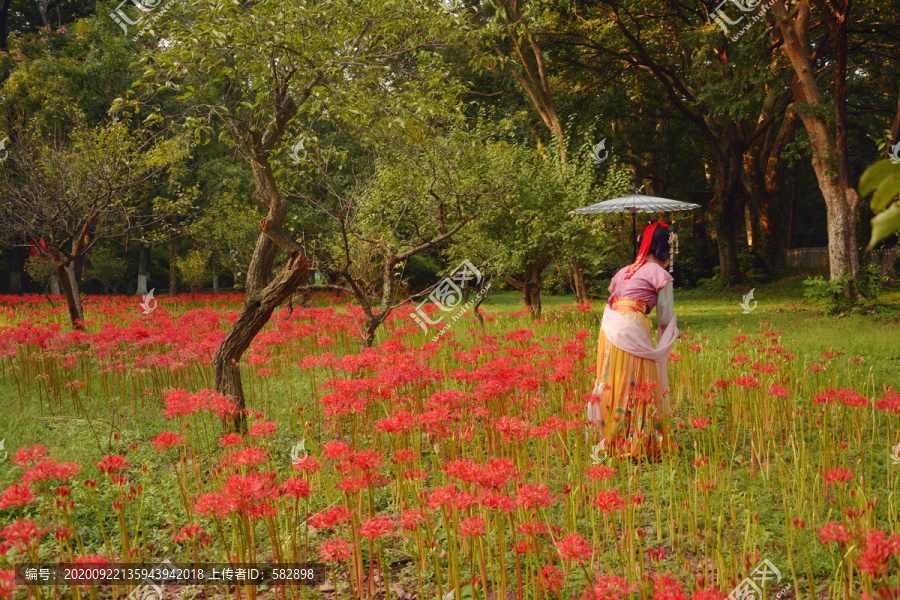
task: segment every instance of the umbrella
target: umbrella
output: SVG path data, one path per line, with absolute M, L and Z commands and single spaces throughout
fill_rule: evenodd
M 637 252 L 636 243 L 636 232 L 635 213 L 646 213 L 669 212 L 697 209 L 701 205 L 669 199 L 638 194 L 633 187 L 631 195 L 608 200 L 571 211 L 569 214 L 621 213 L 630 212 L 632 217 L 633 235 L 633 249 L 635 256 Z

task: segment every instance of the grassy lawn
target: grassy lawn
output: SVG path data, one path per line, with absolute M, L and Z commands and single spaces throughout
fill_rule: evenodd
M 0 509 L 0 530 L 26 516 L 48 527 L 70 522 L 79 552 L 120 557 L 127 540 L 142 562 L 190 562 L 194 549 L 176 534 L 195 521 L 211 536 L 201 551 L 215 563 L 245 541 L 241 530 L 254 526 L 261 556 L 269 556 L 269 534 L 290 541 L 284 548 L 308 547 L 314 558 L 337 533 L 292 522 L 340 506 L 360 512 L 358 521 L 341 533 L 357 543 L 362 521 L 377 516 L 393 519 L 410 506 L 428 516 L 429 531 L 420 538 L 403 533 L 383 543 L 395 581 L 422 600 L 439 597 L 437 579 L 455 570 L 463 583 L 471 575 L 475 545 L 463 546 L 462 519 L 444 520 L 428 499 L 450 481 L 445 471 L 455 460 L 510 461 L 521 479 L 507 484 L 509 494 L 524 493 L 519 484 L 547 485 L 548 510 L 519 515 L 560 529 L 554 543 L 570 532 L 582 535 L 598 550 L 591 568 L 606 573 L 606 565 L 649 588 L 639 574 L 670 573 L 678 583 L 730 591 L 763 557 L 778 565 L 802 598 L 821 599 L 840 587 L 838 562 L 851 550 L 821 542 L 818 531 L 833 521 L 862 532 L 863 525 L 898 531 L 894 492 L 900 474 L 889 455 L 900 439 L 897 414 L 873 408 L 882 384 L 896 385 L 900 378 L 896 340 L 900 322 L 900 290 L 885 288 L 874 314 L 830 317 L 804 296 L 803 274 L 754 288 L 756 308 L 746 315 L 739 304 L 748 290 L 675 290 L 679 328 L 694 338 L 677 341 L 669 376 L 677 403 L 670 434 L 683 451 L 665 453 L 657 465 L 602 458 L 592 440 L 566 423 L 583 415 L 582 396 L 594 383 L 596 338 L 606 297 L 595 298 L 588 313 L 575 309 L 573 296 L 544 296 L 545 318 L 530 320 L 517 292 L 492 292 L 483 308 L 493 321 L 479 337 L 470 317 L 461 320 L 441 343 L 432 344 L 401 309 L 379 333 L 379 349 L 361 356 L 358 325 L 340 302 L 277 313 L 241 361 L 247 404 L 268 427 L 225 444 L 223 423 L 209 410 L 164 416 L 173 390 L 214 388 L 210 358 L 241 297 L 225 294 L 161 299 L 158 312 L 142 315 L 136 298 L 89 297 L 87 307 L 89 343 L 68 329 L 64 307 L 14 301 L 0 310 L 6 337 L 0 382 L 0 456 L 41 443 L 56 460 L 78 464 L 69 513 L 57 511 L 55 486 L 34 480 L 35 502 Z M 272 501 L 276 513 L 263 523 L 198 510 L 200 498 L 216 499 L 257 470 L 284 484 L 304 476 L 314 491 L 306 505 L 286 496 Z M 348 497 L 344 462 L 326 457 L 325 446 L 347 438 L 354 449 L 383 455 L 385 483 Z M 486 532 L 489 567 L 513 582 L 516 557 L 507 530 Z M 114 482 L 97 465 L 110 453 L 128 458 L 128 485 Z M 299 474 L 290 453 L 300 439 L 322 469 Z M 867 409 L 852 405 L 853 394 L 824 405 L 815 398 L 837 387 L 857 390 Z M 0 460 L 0 493 L 21 479 L 24 468 Z M 351 597 L 349 565 L 342 573 L 331 572 L 343 598 Z M 41 559 L 58 555 L 61 546 L 46 532 L 40 546 Z M 585 586 L 582 569 L 572 569 L 563 598 Z M 846 352 L 818 373 L 810 371 L 822 352 Z M 632 499 L 621 507 L 598 512 L 599 496 Z M 470 510 L 496 524 L 510 518 L 487 506 Z M 377 561 L 363 542 L 355 573 Z M 163 431 L 185 439 L 164 451 L 158 444 Z M 767 354 L 769 338 L 797 358 Z M 100 590 L 96 598 L 124 598 L 125 588 Z M 401 433 L 390 430 L 403 415 L 416 423 Z M 654 566 L 645 560 L 651 547 L 665 554 Z M 721 381 L 749 378 L 760 381 L 718 388 Z M 453 540 L 464 552 L 448 554 L 440 548 Z M 540 559 L 565 567 L 553 549 Z M 405 460 L 422 475 L 411 485 Z M 532 571 L 524 597 L 531 598 L 537 577 Z M 513 437 L 520 422 L 528 426 L 529 436 Z M 318 590 L 309 597 L 334 600 L 335 594 Z M 865 360 L 860 371 L 848 359 L 852 356 Z M 86 479 L 100 481 L 96 489 L 83 486 Z M 142 490 L 126 501 L 132 484 Z M 734 338 L 744 333 L 749 339 L 736 346 Z M 783 384 L 783 396 L 769 391 Z M 402 449 L 404 461 L 390 460 Z M 356 403 L 356 412 L 338 412 Z M 273 600 L 270 590 L 256 597 Z M 753 369 L 767 362 L 773 370 Z
M 883 290 L 874 315 L 849 314 L 838 317 L 825 316 L 821 305 L 803 296 L 805 274 L 798 274 L 767 284 L 755 286 L 754 295 L 757 305 L 754 311 L 746 315 L 740 305 L 744 295 L 751 290 L 749 286 L 732 290 L 675 289 L 675 310 L 680 330 L 703 336 L 709 336 L 711 342 L 717 345 L 729 344 L 738 334 L 758 333 L 762 322 L 773 323 L 772 327 L 785 332 L 784 339 L 795 343 L 797 355 L 814 357 L 822 352 L 846 352 L 848 356 L 865 358 L 865 367 L 871 369 L 876 386 L 883 384 L 896 385 L 900 378 L 900 286 Z M 508 311 L 524 307 L 519 292 L 499 292 L 491 294 L 483 306 L 486 311 Z M 545 296 L 541 299 L 546 310 L 576 303 L 574 295 L 561 296 Z M 607 296 L 593 300 L 592 314 L 596 314 L 595 326 L 599 327 L 599 319 Z

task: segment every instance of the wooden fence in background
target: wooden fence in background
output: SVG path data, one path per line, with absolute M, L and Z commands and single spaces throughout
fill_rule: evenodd
M 788 266 L 801 267 L 826 268 L 828 264 L 828 247 L 809 247 L 787 250 L 787 262 Z M 900 255 L 900 247 L 877 249 L 863 254 L 862 259 L 863 261 L 879 265 L 882 274 L 888 274 L 892 267 L 894 262 Z

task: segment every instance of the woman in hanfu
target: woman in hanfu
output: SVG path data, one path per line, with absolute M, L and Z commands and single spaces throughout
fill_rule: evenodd
M 611 295 L 604 310 L 598 344 L 597 374 L 591 400 L 587 406 L 588 423 L 598 429 L 608 452 L 615 456 L 639 459 L 643 456 L 654 459 L 670 448 L 666 418 L 671 412 L 668 395 L 667 362 L 678 334 L 673 301 L 672 276 L 664 269 L 671 261 L 670 252 L 675 236 L 666 223 L 656 221 L 643 229 L 640 235 L 640 251 L 634 263 L 620 270 L 613 278 L 609 288 Z M 659 325 L 658 345 L 654 348 L 651 339 L 652 324 L 648 314 L 655 306 Z

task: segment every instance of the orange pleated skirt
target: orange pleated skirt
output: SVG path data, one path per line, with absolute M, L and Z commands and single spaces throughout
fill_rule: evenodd
M 616 457 L 622 457 L 658 459 L 662 453 L 671 450 L 668 433 L 668 424 L 662 409 L 658 370 L 655 362 L 632 355 L 614 346 L 606 337 L 601 327 L 598 343 L 596 380 L 587 410 L 588 424 L 595 444 L 605 439 L 606 453 Z M 621 298 L 614 301 L 612 308 L 639 322 L 651 339 L 652 323 L 644 311 L 645 306 L 642 301 L 629 298 Z

